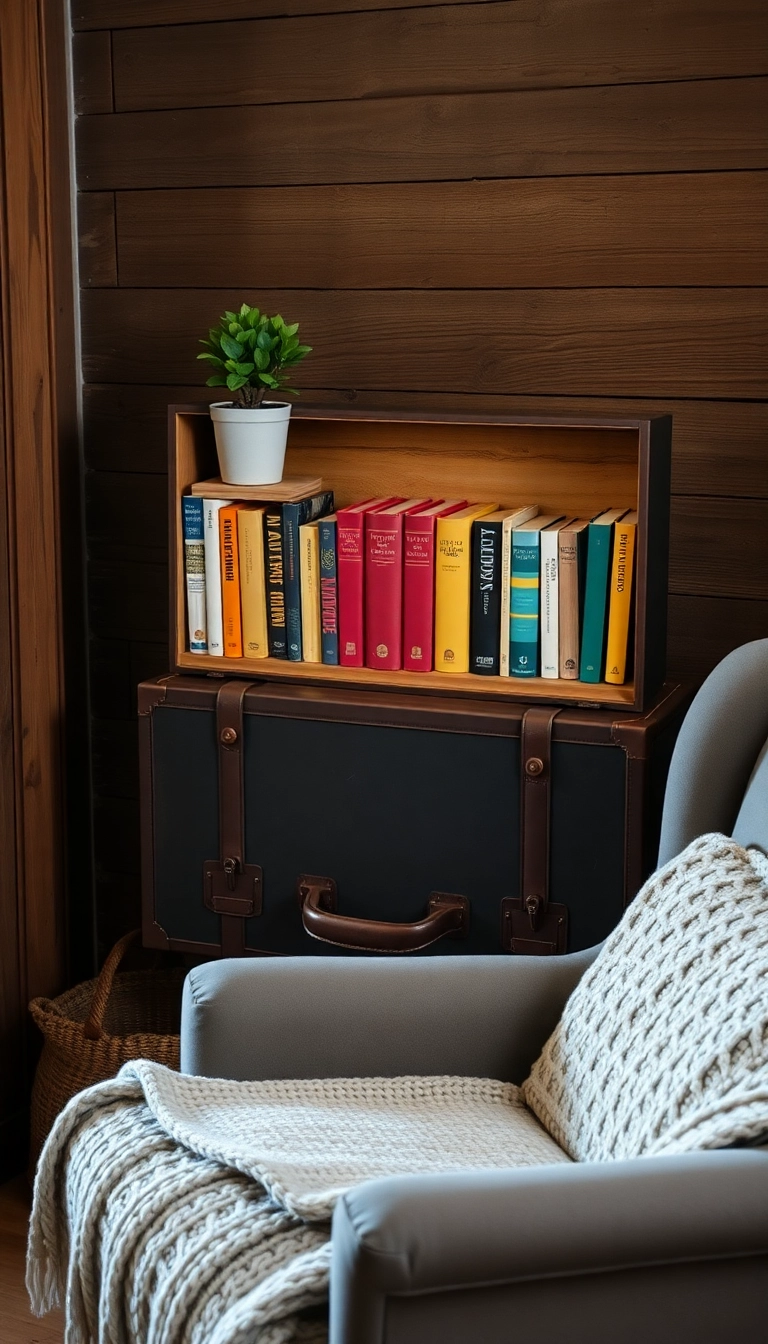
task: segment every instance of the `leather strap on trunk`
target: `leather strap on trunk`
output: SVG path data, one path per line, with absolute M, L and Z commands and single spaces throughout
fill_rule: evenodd
M 533 921 L 538 924 L 546 912 L 549 895 L 551 740 L 552 722 L 560 711 L 549 707 L 532 707 L 523 714 L 521 726 L 521 892 L 522 907 L 530 913 Z
M 216 714 L 218 747 L 220 852 L 224 865 L 234 865 L 233 872 L 238 873 L 243 869 L 244 861 L 243 707 L 243 700 L 252 683 L 240 680 L 224 682 L 218 693 Z M 221 950 L 224 957 L 243 956 L 245 944 L 245 922 L 243 914 L 221 912 Z

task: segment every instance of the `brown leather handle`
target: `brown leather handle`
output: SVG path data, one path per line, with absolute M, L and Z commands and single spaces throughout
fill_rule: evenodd
M 469 902 L 464 896 L 445 893 L 431 893 L 427 914 L 420 920 L 403 924 L 351 917 L 336 913 L 336 886 L 332 879 L 302 875 L 297 885 L 304 929 L 312 937 L 339 946 L 360 951 L 399 953 L 418 951 L 444 937 L 467 937 L 469 924 Z

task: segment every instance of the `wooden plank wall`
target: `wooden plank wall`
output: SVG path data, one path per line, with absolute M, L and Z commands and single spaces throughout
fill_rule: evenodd
M 666 0 L 453 0 L 73 0 L 85 399 L 94 771 L 102 942 L 107 942 L 137 911 L 138 872 L 134 684 L 166 667 L 166 403 L 201 399 L 196 341 L 222 308 L 247 297 L 298 321 L 316 352 L 301 369 L 305 399 L 327 404 L 546 412 L 672 411 L 674 418 L 673 528 L 670 585 L 670 672 L 699 678 L 732 646 L 768 633 L 768 474 L 765 325 L 768 11 L 764 0 Z

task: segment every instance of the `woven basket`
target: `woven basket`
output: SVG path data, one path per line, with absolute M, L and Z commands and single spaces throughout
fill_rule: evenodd
M 110 952 L 97 979 L 80 984 L 53 999 L 39 997 L 30 1002 L 30 1011 L 45 1040 L 35 1077 L 31 1101 L 31 1170 L 35 1167 L 41 1149 L 56 1117 L 71 1097 L 92 1084 L 114 1076 L 126 1061 L 138 1058 L 150 1059 L 174 1069 L 179 1069 L 181 990 L 186 972 L 182 968 L 116 972 L 125 951 L 139 936 L 138 929 L 122 937 Z

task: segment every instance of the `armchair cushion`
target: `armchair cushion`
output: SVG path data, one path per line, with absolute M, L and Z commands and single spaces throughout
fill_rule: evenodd
M 525 1100 L 557 1142 L 577 1161 L 602 1161 L 721 1147 L 753 1141 L 768 1133 L 768 859 L 718 834 L 702 836 L 651 877 L 571 996 L 560 1021 L 523 1086 Z

